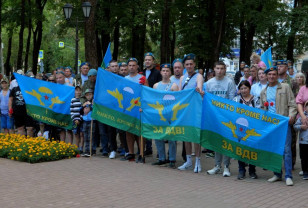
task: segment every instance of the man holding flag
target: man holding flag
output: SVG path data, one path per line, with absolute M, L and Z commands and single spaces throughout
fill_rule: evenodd
M 187 73 L 182 76 L 180 82 L 180 88 L 181 90 L 188 89 L 197 89 L 201 90 L 203 85 L 203 78 L 201 74 L 197 73 L 196 74 L 195 68 L 196 64 L 195 63 L 195 54 L 190 53 L 184 56 L 183 61 L 184 67 L 186 68 L 187 72 Z M 185 142 L 186 157 L 186 161 L 182 166 L 178 167 L 179 170 L 183 170 L 192 169 L 192 143 L 190 142 Z M 200 160 L 201 152 L 201 148 L 200 144 L 195 143 L 194 146 L 195 146 L 195 150 L 196 158 L 194 172 L 197 173 L 201 172 L 201 164 Z
M 283 159 L 284 157 L 285 177 L 287 186 L 293 186 L 292 175 L 292 161 L 291 142 L 292 138 L 291 129 L 291 125 L 293 125 L 297 112 L 297 108 L 295 102 L 294 96 L 291 89 L 288 84 L 278 82 L 278 75 L 277 68 L 271 67 L 264 72 L 267 74 L 268 82 L 268 86 L 262 90 L 261 95 L 261 108 L 270 112 L 289 117 L 289 123 L 285 145 Z M 278 173 L 274 173 L 274 176 L 267 181 L 272 182 L 281 181 L 282 176 L 282 172 Z M 281 139 L 280 137 L 276 139 Z
M 144 64 L 145 68 L 143 71 L 143 75 L 146 76 L 147 82 L 148 80 L 149 87 L 153 88 L 154 84 L 162 80 L 162 77 L 160 73 L 155 67 L 155 57 L 153 53 L 149 52 L 146 52 L 144 56 Z M 145 155 L 152 155 L 152 140 L 150 139 L 146 139 L 146 148 Z
M 127 62 L 129 74 L 125 78 L 136 83 L 142 84 L 148 86 L 148 84 L 144 76 L 138 73 L 138 60 L 135 58 L 129 58 L 129 60 Z M 139 139 L 140 137 L 129 132 L 126 132 L 126 137 L 129 153 L 123 159 L 125 160 L 132 161 L 135 159 L 134 148 L 135 140 L 139 146 L 140 152 L 142 147 L 143 148 L 145 148 L 140 146 Z M 140 158 L 139 159 L 138 157 L 138 163 Z

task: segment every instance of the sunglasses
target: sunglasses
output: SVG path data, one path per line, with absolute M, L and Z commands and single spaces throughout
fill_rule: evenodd
M 51 79 L 53 80 L 48 79 L 49 82 L 55 82 L 55 80 Z

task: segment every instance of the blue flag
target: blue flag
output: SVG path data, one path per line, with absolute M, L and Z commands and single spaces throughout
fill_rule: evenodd
M 112 59 L 112 56 L 110 48 L 111 43 L 109 43 L 108 47 L 104 56 L 103 61 L 101 65 L 102 68 L 105 69 L 107 68 L 109 63 Z
M 23 97 L 25 101 L 27 110 L 27 114 L 35 119 L 45 123 L 67 129 L 72 129 L 72 120 L 70 114 L 70 108 L 71 100 L 74 96 L 75 89 L 73 87 L 62 85 L 40 80 L 33 78 L 14 73 L 14 75 L 20 87 Z
M 202 117 L 202 123 L 201 127 L 202 131 L 201 135 L 201 145 L 205 147 L 236 159 L 277 172 L 281 172 L 281 167 L 285 144 L 289 118 L 245 105 L 216 96 L 209 93 L 206 93 L 204 97 Z
M 93 118 L 101 122 L 119 129 L 130 132 L 137 135 L 140 135 L 140 112 L 139 110 L 141 105 L 140 101 L 142 85 L 133 82 L 118 75 L 112 73 L 105 70 L 99 69 L 98 71 L 94 95 L 94 99 L 92 117 Z
M 202 105 L 202 99 L 199 93 L 193 89 L 175 92 L 154 90 L 148 87 L 143 87 L 142 92 L 142 99 L 141 103 L 142 107 L 142 135 L 146 138 L 166 140 L 178 140 L 197 143 L 200 143 L 200 132 Z
M 261 56 L 261 61 L 263 61 L 266 65 L 267 69 L 271 68 L 272 66 L 273 68 L 272 54 L 271 49 L 272 47 L 268 48 Z

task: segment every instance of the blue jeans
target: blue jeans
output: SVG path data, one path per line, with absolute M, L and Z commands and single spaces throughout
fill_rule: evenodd
M 102 154 L 107 153 L 111 152 L 110 151 L 108 144 L 109 140 L 107 130 L 107 125 L 103 123 L 99 122 L 98 123 L 99 132 L 101 145 L 102 150 Z
M 14 127 L 14 122 L 13 117 L 8 116 L 10 115 L 5 115 L 1 114 L 1 129 L 13 129 Z
M 244 173 L 245 175 L 246 171 L 246 167 L 245 169 L 246 164 L 245 162 L 239 161 L 238 162 L 239 168 L 239 172 L 242 173 Z M 256 171 L 255 166 L 250 164 L 249 165 L 249 174 L 257 172 Z
M 163 140 L 155 140 L 156 148 L 157 146 L 157 151 L 159 156 L 159 160 L 161 161 L 165 161 L 166 159 L 165 145 L 165 141 Z M 172 161 L 176 161 L 176 143 L 177 142 L 168 140 L 169 150 L 169 160 Z
M 84 144 L 85 148 L 85 152 L 88 153 L 90 152 L 90 144 L 91 128 L 91 121 L 85 121 L 84 120 L 83 125 L 84 140 L 85 146 Z M 95 130 L 95 124 L 93 121 L 92 132 L 92 150 L 96 151 L 96 147 Z
M 290 124 L 288 127 L 286 141 L 285 145 L 283 158 L 284 160 L 285 174 L 285 178 L 292 178 L 292 156 L 291 145 L 292 137 Z M 274 173 L 276 176 L 281 178 L 282 176 L 282 170 L 280 173 L 274 172 Z
M 216 152 L 215 153 L 215 166 L 220 166 L 221 168 L 221 163 L 223 159 L 223 164 L 227 167 L 229 167 L 230 163 L 230 160 L 231 158 L 220 153 Z

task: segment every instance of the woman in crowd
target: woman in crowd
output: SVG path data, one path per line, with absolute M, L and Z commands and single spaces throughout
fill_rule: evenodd
M 298 93 L 300 88 L 304 86 L 305 86 L 306 78 L 304 74 L 302 73 L 297 73 L 295 76 L 295 80 L 298 86 L 299 86 L 296 91 L 296 94 L 294 96 L 296 97 Z
M 258 65 L 252 65 L 250 68 L 250 78 L 249 76 L 248 80 L 250 83 L 252 85 L 258 82 L 258 75 L 257 77 L 258 73 L 258 69 L 259 69 Z
M 258 82 L 252 85 L 251 90 L 251 94 L 255 97 L 256 101 L 256 106 L 254 107 L 260 108 L 260 94 L 263 89 L 267 86 L 267 77 L 262 68 L 259 68 L 257 73 L 258 75 Z
M 256 100 L 254 96 L 250 93 L 251 87 L 250 83 L 246 80 L 245 80 L 241 82 L 240 83 L 238 87 L 240 94 L 234 98 L 234 101 L 238 102 L 251 107 L 256 107 Z M 241 180 L 245 178 L 246 170 L 245 165 L 246 167 L 246 163 L 239 160 L 238 162 L 239 168 L 239 170 L 238 179 Z M 249 164 L 249 174 L 250 178 L 255 179 L 257 179 L 256 170 L 254 165 Z

